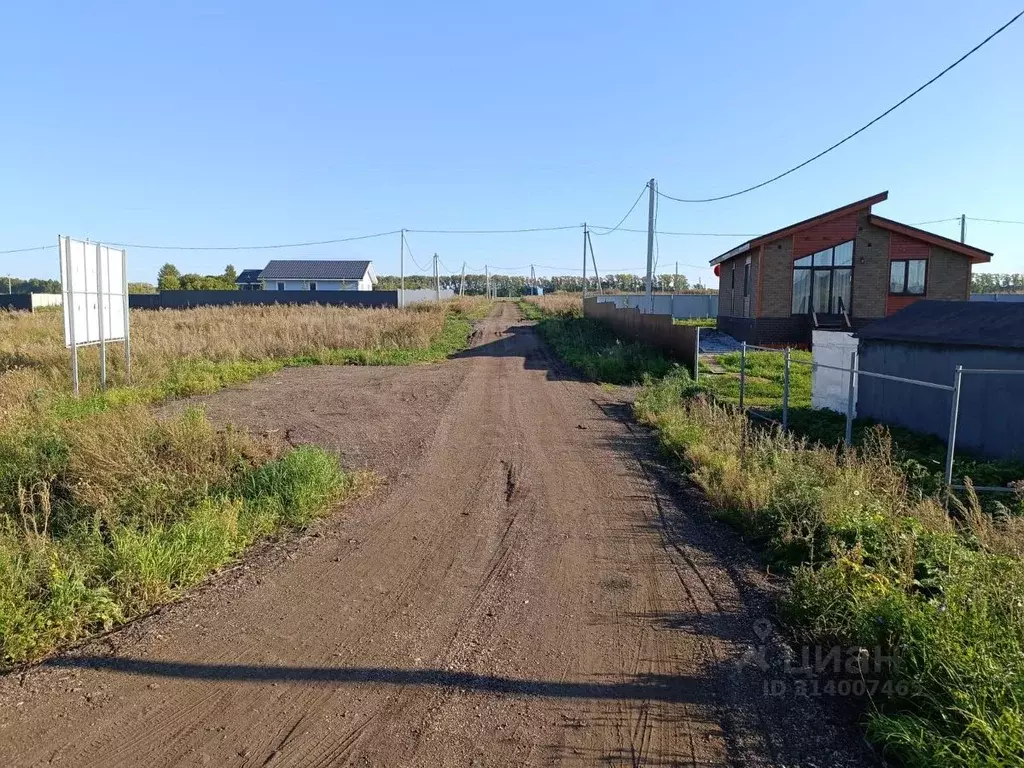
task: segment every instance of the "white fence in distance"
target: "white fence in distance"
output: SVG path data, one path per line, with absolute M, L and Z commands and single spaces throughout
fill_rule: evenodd
M 655 294 L 650 299 L 644 294 L 611 294 L 609 295 L 599 295 L 595 297 L 599 303 L 614 303 L 618 309 L 637 308 L 643 314 L 669 315 L 677 319 L 716 317 L 718 313 L 718 296 L 714 294 Z

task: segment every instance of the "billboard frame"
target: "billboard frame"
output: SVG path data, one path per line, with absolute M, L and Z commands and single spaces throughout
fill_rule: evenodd
M 88 291 L 80 289 L 76 291 L 71 249 L 72 237 L 58 234 L 58 250 L 62 280 L 62 298 L 63 310 L 67 320 L 67 344 L 71 351 L 71 368 L 73 392 L 77 397 L 80 392 L 80 380 L 78 354 L 79 347 L 97 345 L 100 349 L 100 379 L 101 389 L 105 390 L 107 385 L 107 344 L 111 341 L 123 341 L 125 361 L 125 384 L 131 384 L 131 366 L 128 287 L 127 280 L 127 254 L 125 249 L 115 249 L 100 243 L 92 243 L 88 240 L 78 242 L 83 243 L 85 264 L 88 260 L 89 246 L 94 245 L 96 264 L 96 317 L 99 339 L 79 341 L 76 337 L 75 318 L 76 312 L 75 295 L 88 296 Z M 108 338 L 103 320 L 108 310 L 112 312 L 116 309 L 106 304 L 110 297 L 109 290 L 115 279 L 120 280 L 123 318 L 123 335 L 113 339 Z M 112 250 L 121 253 L 121 274 L 116 277 L 109 273 L 109 254 Z M 88 320 L 90 306 L 86 299 L 85 313 Z M 104 248 L 107 252 L 108 258 L 104 264 Z M 88 285 L 87 273 L 82 273 Z

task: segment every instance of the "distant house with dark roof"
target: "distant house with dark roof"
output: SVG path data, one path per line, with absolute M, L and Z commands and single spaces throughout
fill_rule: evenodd
M 718 328 L 741 340 L 756 344 L 809 343 L 813 328 L 855 329 L 875 319 L 890 315 L 921 299 L 968 301 L 970 294 L 972 265 L 991 261 L 992 253 L 873 214 L 872 206 L 887 199 L 887 191 L 749 240 L 712 260 L 719 283 Z
M 264 290 L 296 290 L 325 291 L 348 290 L 371 291 L 378 280 L 371 261 L 364 260 L 354 261 L 324 260 L 271 260 L 261 272 L 260 279 Z
M 856 333 L 860 370 L 952 386 L 957 365 L 963 367 L 956 446 L 963 449 L 990 456 L 1024 458 L 1024 341 L 1024 303 L 1003 303 L 924 300 L 865 326 Z M 857 415 L 946 438 L 949 430 L 952 399 L 951 392 L 861 375 L 858 382 Z
M 244 269 L 236 278 L 235 282 L 239 290 L 247 291 L 256 290 L 262 290 L 263 286 L 260 277 L 263 269 Z

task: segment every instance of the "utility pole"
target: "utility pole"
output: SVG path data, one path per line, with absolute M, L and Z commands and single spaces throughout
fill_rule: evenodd
M 435 293 L 436 301 L 440 302 L 440 287 L 438 269 L 438 255 L 434 252 L 434 261 L 433 265 L 434 269 L 435 285 Z
M 531 291 L 532 295 L 537 295 L 537 286 L 535 272 L 535 268 L 533 264 L 531 264 Z
M 405 237 L 404 235 L 405 231 L 403 227 L 400 234 L 401 235 L 400 258 L 400 306 L 404 308 L 405 304 L 404 264 Z
M 485 265 L 485 294 L 488 299 L 492 298 L 491 297 L 491 287 L 489 271 L 489 265 Z
M 673 287 L 673 293 L 678 293 L 679 289 L 678 270 L 678 261 L 675 261 L 675 269 Z
M 588 231 L 587 236 L 587 243 L 589 246 L 592 264 L 595 276 L 597 293 L 603 295 L 603 290 L 599 273 L 597 267 L 591 239 Z
M 466 263 L 464 260 L 462 267 L 460 282 L 459 295 L 461 298 L 464 294 L 465 278 Z
M 587 297 L 587 245 L 588 231 L 586 222 L 584 222 L 583 227 L 583 282 L 582 293 L 584 301 Z
M 960 218 L 960 242 L 965 244 L 966 215 L 962 214 Z
M 654 240 L 655 211 L 656 184 L 655 179 L 651 178 L 648 184 L 649 192 L 649 216 L 647 246 L 647 274 L 645 291 L 650 311 L 653 311 L 653 262 Z
M 11 276 L 9 275 L 7 276 L 8 290 L 8 295 L 12 294 L 12 285 Z

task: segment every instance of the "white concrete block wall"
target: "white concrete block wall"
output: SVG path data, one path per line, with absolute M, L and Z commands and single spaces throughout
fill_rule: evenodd
M 31 304 L 33 310 L 44 307 L 62 306 L 62 294 L 58 293 L 33 293 L 31 296 Z
M 827 409 L 845 414 L 847 409 L 849 381 L 849 372 L 816 367 L 812 371 L 812 407 Z M 851 354 L 857 350 L 858 343 L 851 333 L 845 332 L 814 330 L 812 339 L 813 361 L 819 364 L 849 368 Z
M 643 294 L 613 294 L 596 296 L 599 303 L 614 303 L 617 308 L 637 308 L 644 314 L 670 315 L 678 319 L 689 318 L 717 317 L 718 308 L 718 296 L 709 294 L 655 294 L 652 313 L 650 300 Z

